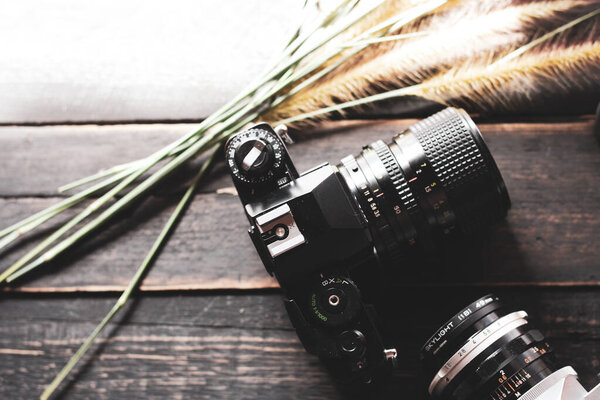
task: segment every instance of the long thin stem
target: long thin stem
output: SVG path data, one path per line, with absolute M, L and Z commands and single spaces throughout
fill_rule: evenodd
M 0 250 L 4 248 L 14 241 L 33 229 L 51 219 L 64 211 L 66 208 L 58 209 L 50 213 L 46 213 L 35 220 L 31 222 L 12 232 L 1 239 L 0 240 Z M 4 273 L 0 275 L 0 283 L 5 276 Z
M 209 159 L 205 161 L 200 170 L 173 212 L 133 277 L 130 281 L 128 285 L 112 308 L 62 369 L 44 391 L 40 397 L 41 400 L 45 400 L 49 398 L 77 364 L 89 349 L 97 337 L 106 327 L 112 319 L 126 304 L 134 290 L 138 288 L 140 282 L 168 236 L 173 229 L 191 200 L 201 179 L 209 169 L 213 162 L 220 148 L 218 147 L 213 152 Z
M 87 235 L 111 218 L 122 209 L 135 200 L 144 194 L 158 182 L 182 164 L 192 158 L 199 152 L 215 145 L 215 136 L 220 141 L 224 140 L 223 131 L 204 136 L 179 156 L 172 160 L 158 171 L 139 184 L 128 193 L 91 221 L 71 235 L 44 253 L 31 263 L 23 267 L 21 261 L 13 273 L 6 278 L 6 282 L 11 282 L 43 264 L 50 261 L 82 239 Z M 250 115 L 236 123 L 233 121 L 222 130 L 232 133 L 252 120 L 257 115 Z
M 410 22 L 434 10 L 447 2 L 447 0 L 433 0 L 419 6 L 404 12 L 399 13 L 357 36 L 352 43 L 359 43 L 370 35 L 374 35 L 376 39 L 396 30 Z M 271 108 L 281 103 L 299 92 L 341 65 L 350 58 L 358 53 L 371 44 L 376 43 L 367 41 L 331 65 L 322 69 L 307 79 L 303 81 L 289 92 L 283 94 L 273 101 Z M 269 93 L 269 97 L 280 92 L 289 85 L 301 80 L 321 67 L 326 62 L 339 54 L 339 48 L 334 48 L 330 52 L 323 55 L 318 59 L 305 66 L 291 76 L 288 80 L 284 81 L 273 87 Z
M 573 20 L 565 24 L 522 46 L 506 55 L 489 66 L 491 69 L 503 63 L 507 62 L 516 58 L 538 45 L 567 30 L 582 22 L 583 22 L 600 14 L 600 8 L 599 8 L 583 16 Z
M 90 204 L 81 212 L 46 238 L 14 263 L 0 275 L 0 283 L 5 277 L 10 276 L 20 269 L 24 265 L 66 233 L 98 210 L 115 196 L 149 169 L 153 163 L 146 163 L 143 167 L 138 169 L 124 179 L 116 186 Z M 155 156 L 159 157 L 160 155 Z
M 65 192 L 84 185 L 118 173 L 132 168 L 137 166 L 145 160 L 137 160 L 130 162 L 114 166 L 108 169 L 102 170 L 92 175 L 77 180 L 64 185 L 58 188 L 59 193 Z
M 362 105 L 374 103 L 380 101 L 396 98 L 408 95 L 415 89 L 421 86 L 423 84 L 419 84 L 385 92 L 362 98 L 326 107 L 306 113 L 301 114 L 278 121 L 277 124 L 289 124 L 327 114 Z
M 111 185 L 128 175 L 128 171 L 124 171 L 96 185 L 61 201 L 58 203 L 39 212 L 0 231 L 0 237 L 3 237 L 35 221 L 39 218 L 41 218 L 48 214 L 54 213 L 57 211 L 63 211 L 77 204 L 86 198 Z

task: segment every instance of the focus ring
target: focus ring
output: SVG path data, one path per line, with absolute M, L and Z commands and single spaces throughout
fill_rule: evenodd
M 396 190 L 402 201 L 405 208 L 410 215 L 417 211 L 417 203 L 400 168 L 398 163 L 395 159 L 388 146 L 382 141 L 377 141 L 371 144 L 372 147 L 376 152 L 383 164 Z

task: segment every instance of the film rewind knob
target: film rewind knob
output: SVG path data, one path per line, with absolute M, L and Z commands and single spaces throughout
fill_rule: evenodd
M 264 174 L 272 167 L 274 160 L 274 153 L 271 145 L 259 138 L 249 140 L 243 143 L 235 152 L 235 162 L 239 169 L 245 174 L 252 176 L 260 176 Z

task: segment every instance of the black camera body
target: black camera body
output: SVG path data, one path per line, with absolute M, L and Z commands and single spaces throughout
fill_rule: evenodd
M 471 234 L 503 217 L 511 204 L 504 183 L 477 128 L 464 111 L 450 108 L 414 125 L 398 135 L 388 144 L 378 141 L 364 147 L 359 155 L 345 157 L 337 167 L 325 163 L 301 174 L 297 172 L 286 147 L 287 133 L 285 127 L 273 128 L 263 122 L 232 137 L 226 144 L 225 158 L 250 225 L 248 232 L 268 272 L 276 277 L 285 293 L 285 307 L 307 352 L 318 355 L 334 376 L 343 382 L 369 382 L 396 363 L 397 352 L 385 346 L 373 307 L 388 269 L 400 267 L 408 254 L 432 252 L 452 236 L 462 233 Z
M 386 351 L 375 324 L 375 315 L 371 306 L 364 304 L 360 291 L 350 275 L 350 271 L 373 264 L 374 255 L 372 240 L 365 217 L 354 201 L 337 168 L 326 163 L 298 175 L 281 136 L 267 124 L 258 124 L 232 138 L 227 145 L 227 161 L 231 169 L 234 182 L 250 223 L 249 234 L 268 272 L 276 277 L 286 294 L 285 306 L 301 340 L 307 351 L 320 356 L 332 373 L 342 381 L 370 381 L 375 371 L 386 367 L 395 354 L 393 350 Z M 259 157 L 248 162 L 247 157 Z

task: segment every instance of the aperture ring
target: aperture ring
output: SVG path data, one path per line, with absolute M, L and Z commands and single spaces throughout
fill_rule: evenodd
M 487 394 L 489 400 L 517 400 L 524 393 L 535 386 L 552 373 L 551 366 L 548 362 L 547 355 L 551 354 L 552 348 L 546 343 L 542 343 L 537 347 L 533 347 L 528 350 L 519 356 L 514 358 L 506 365 L 493 378 L 489 380 L 489 384 L 480 389 L 475 395 L 478 400 Z

